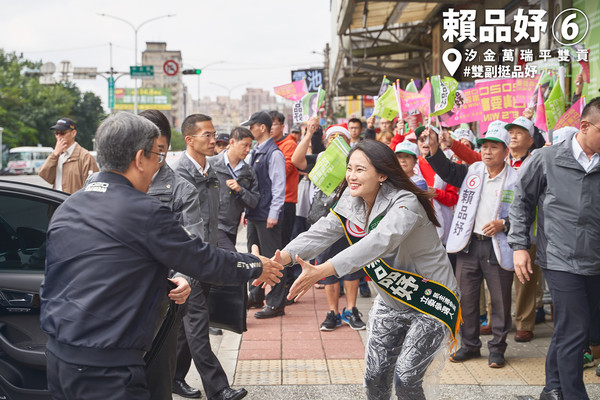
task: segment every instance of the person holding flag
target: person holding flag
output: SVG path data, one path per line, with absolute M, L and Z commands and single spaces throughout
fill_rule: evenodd
M 392 380 L 398 399 L 424 399 L 423 378 L 434 357 L 445 348 L 450 333 L 455 339 L 460 319 L 460 307 L 458 299 L 458 287 L 448 258 L 435 229 L 439 224 L 428 194 L 417 188 L 403 171 L 394 153 L 387 145 L 371 140 L 364 140 L 351 149 L 347 159 L 346 179 L 348 187 L 326 217 L 322 218 L 307 231 L 296 238 L 273 258 L 289 266 L 298 262 L 304 270 L 290 290 L 288 298 L 300 298 L 318 281 L 326 276 L 350 274 L 363 268 L 375 283 L 378 293 L 370 313 L 366 354 L 365 384 L 368 399 L 390 399 Z M 341 238 L 346 238 L 350 246 L 323 263 L 312 265 L 305 261 L 315 257 Z

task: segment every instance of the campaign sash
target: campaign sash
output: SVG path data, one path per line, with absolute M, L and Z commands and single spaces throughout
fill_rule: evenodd
M 429 315 L 439 320 L 450 329 L 454 342 L 459 330 L 462 318 L 459 300 L 455 294 L 443 285 L 434 281 L 428 280 L 417 274 L 392 268 L 380 258 L 367 265 L 363 268 L 370 278 L 383 290 L 393 298 L 424 314 Z M 362 230 L 332 209 L 331 212 L 340 219 L 348 242 L 353 245 L 366 235 Z M 369 227 L 369 231 L 375 229 L 384 215 L 380 215 L 372 221 Z

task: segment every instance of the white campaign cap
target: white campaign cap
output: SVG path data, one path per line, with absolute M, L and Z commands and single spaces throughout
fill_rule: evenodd
M 397 145 L 395 149 L 395 153 L 397 153 L 401 152 L 417 156 L 418 148 L 418 146 L 414 143 L 410 141 L 405 139 L 405 140 Z
M 577 128 L 573 127 L 565 127 L 557 129 L 553 133 L 552 144 L 558 144 L 564 141 L 568 138 L 575 133 L 579 131 Z
M 509 130 L 515 126 L 520 127 L 526 129 L 529 133 L 532 138 L 534 135 L 534 125 L 532 121 L 522 116 L 515 118 L 515 120 L 511 123 L 506 125 L 504 129 Z
M 496 120 L 489 125 L 484 137 L 477 139 L 477 143 L 480 145 L 487 140 L 495 141 L 503 143 L 508 147 L 510 142 L 510 137 L 508 131 L 505 129 L 506 123 L 500 120 Z

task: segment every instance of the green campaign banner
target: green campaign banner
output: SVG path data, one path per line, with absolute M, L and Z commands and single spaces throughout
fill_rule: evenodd
M 455 99 L 458 83 L 455 79 L 448 77 L 441 78 L 438 74 L 437 76 L 432 76 L 430 80 L 431 88 L 430 115 L 433 116 L 444 114 L 449 111 L 454 107 Z
M 302 97 L 301 101 L 302 107 L 303 121 L 307 121 L 311 118 L 317 116 L 318 112 L 322 105 L 324 101 L 326 95 L 326 91 L 320 88 L 319 88 L 318 92 L 311 92 Z
M 554 130 L 556 123 L 560 117 L 564 114 L 565 110 L 565 101 L 563 93 L 560 84 L 556 82 L 549 95 L 547 99 L 544 103 L 546 112 L 546 121 L 548 130 Z
M 375 115 L 385 119 L 391 121 L 397 116 L 399 112 L 398 108 L 398 104 L 396 100 L 396 95 L 393 87 L 389 86 L 383 95 L 379 96 L 376 101 L 374 110 L 373 115 Z
M 309 178 L 313 183 L 318 188 L 325 194 L 329 196 L 345 178 L 346 170 L 346 160 L 351 147 L 340 137 L 336 137 L 318 159 L 313 169 L 309 174 Z

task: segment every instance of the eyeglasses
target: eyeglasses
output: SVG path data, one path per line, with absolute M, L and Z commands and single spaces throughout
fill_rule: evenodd
M 155 154 L 159 156 L 158 161 L 159 164 L 161 164 L 164 160 L 166 156 L 167 155 L 163 152 L 157 153 L 158 152 L 149 151 L 150 153 Z
M 208 133 L 193 135 L 189 135 L 192 137 L 212 138 L 216 138 L 217 135 L 216 132 L 212 132 L 214 133 Z

